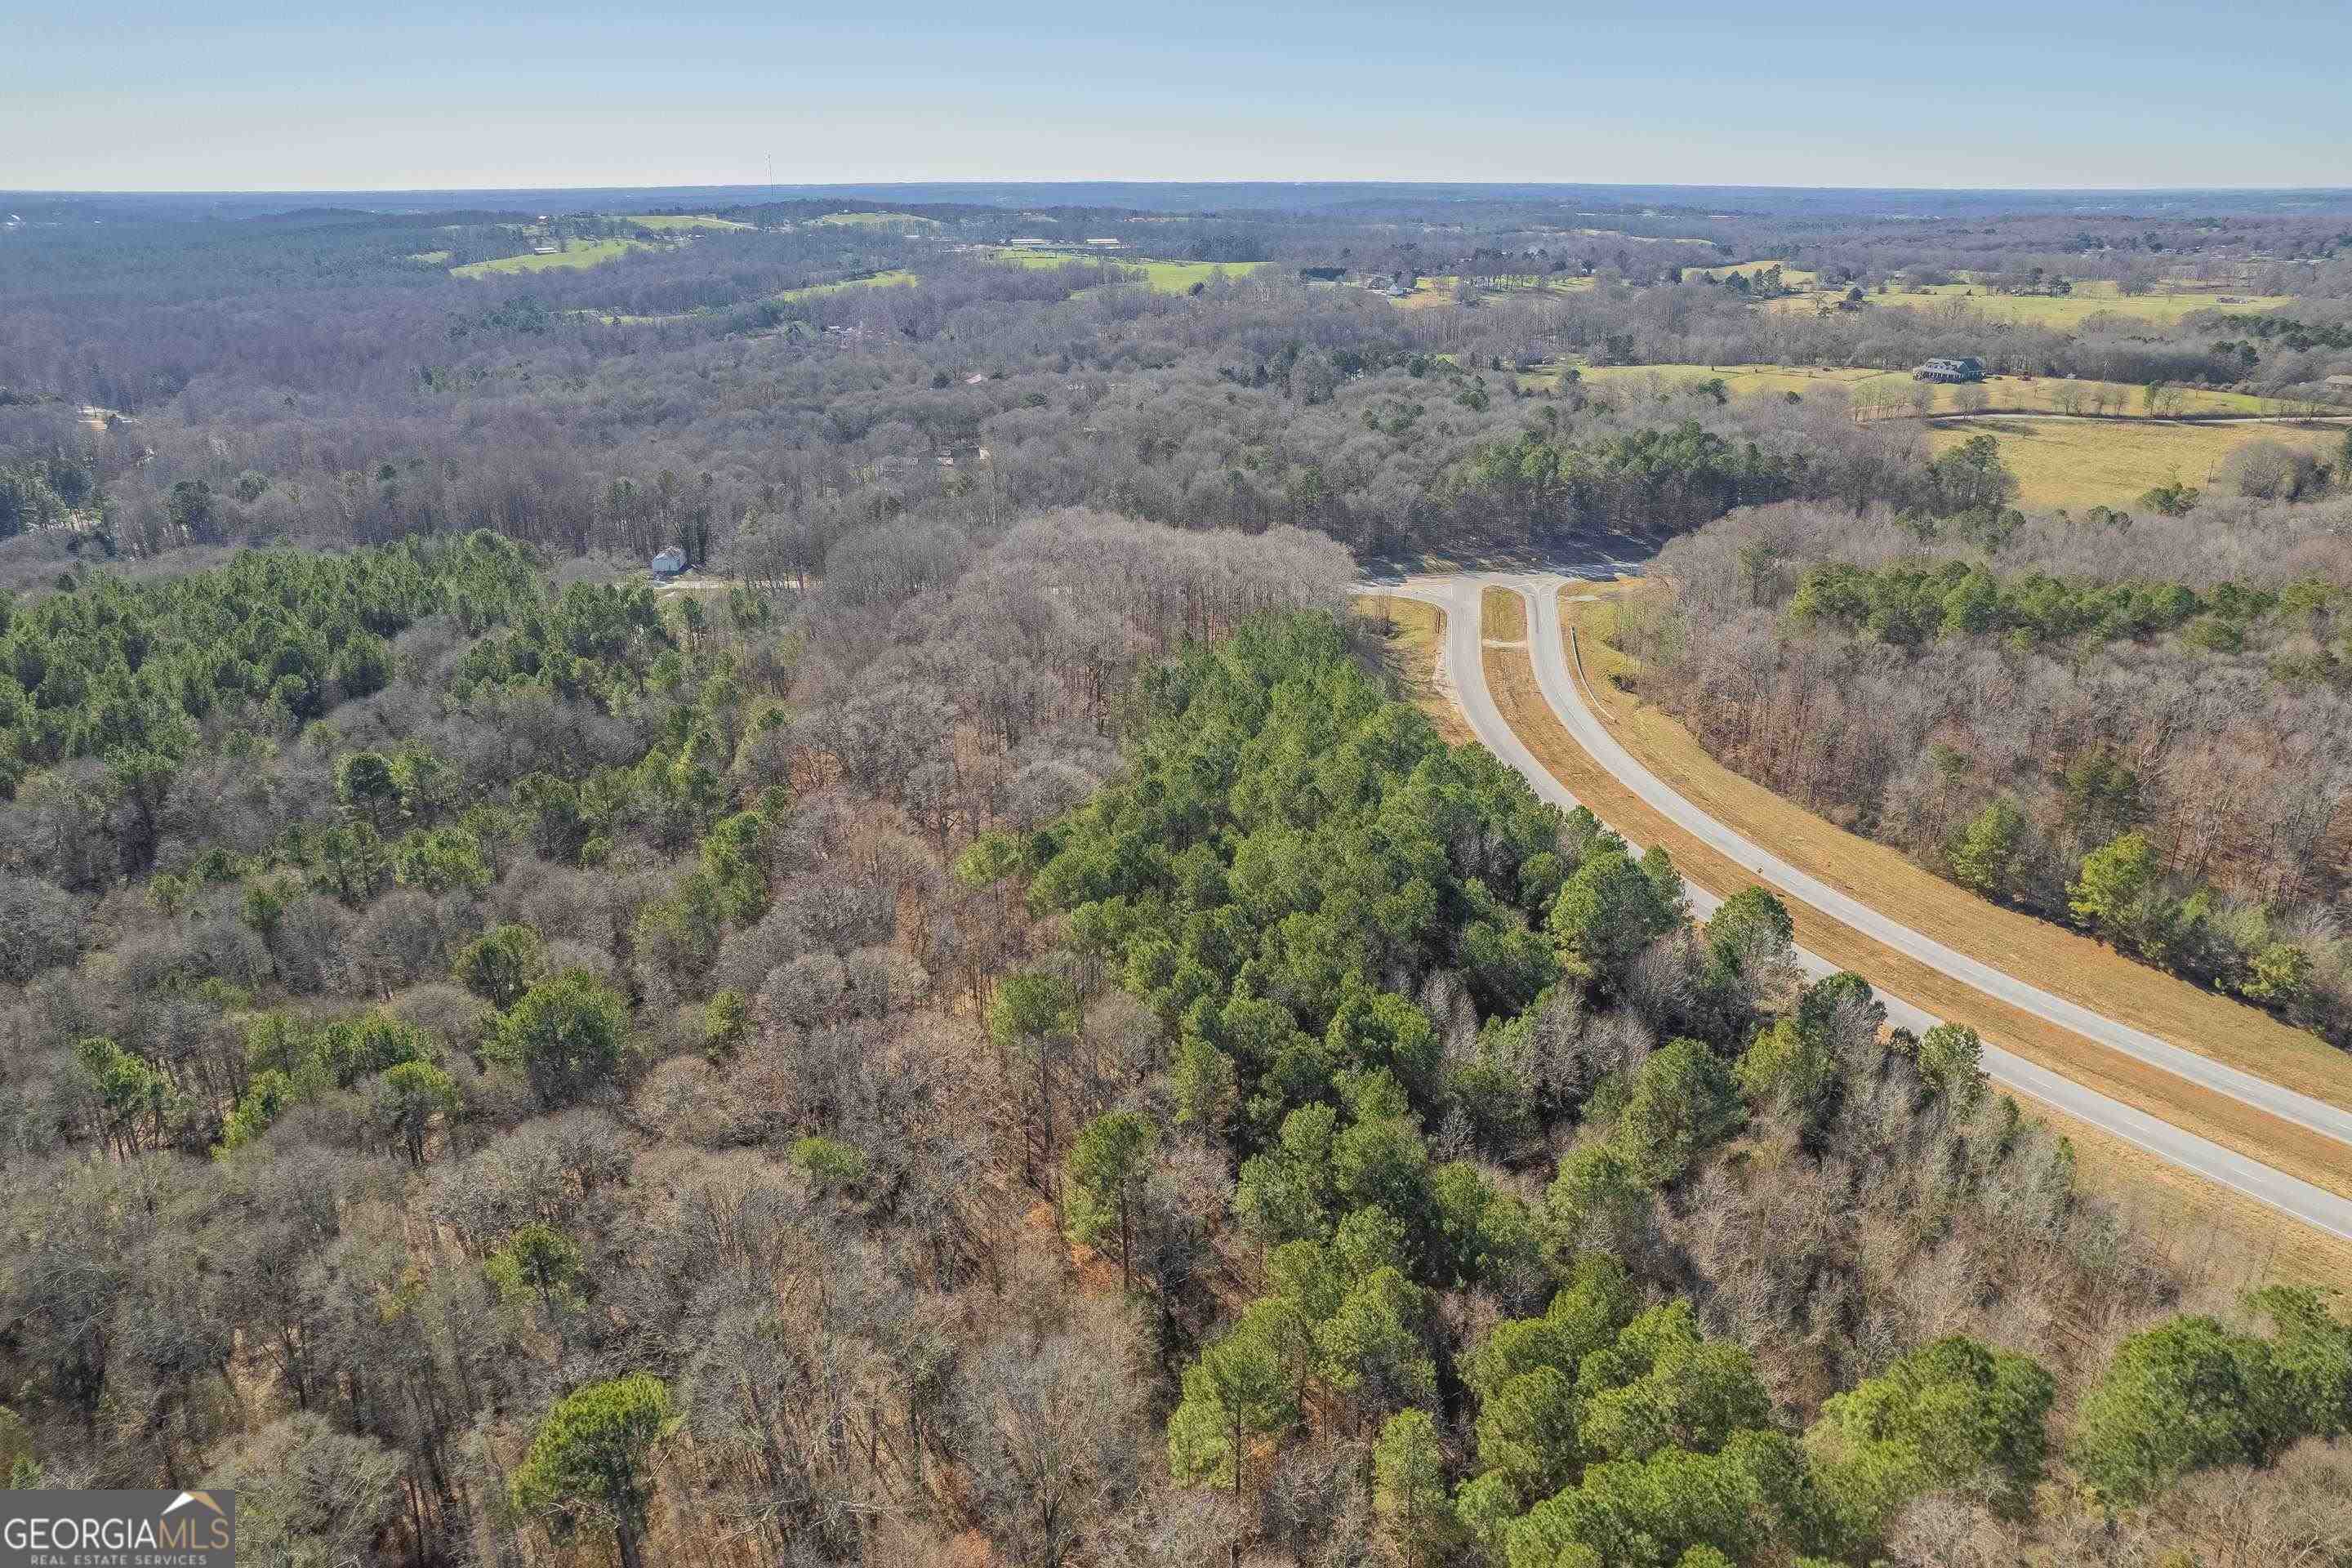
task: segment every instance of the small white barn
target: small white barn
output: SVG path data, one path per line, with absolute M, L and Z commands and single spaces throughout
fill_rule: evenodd
M 680 547 L 671 546 L 666 548 L 652 558 L 649 570 L 657 577 L 673 577 L 683 573 L 688 565 L 686 553 Z

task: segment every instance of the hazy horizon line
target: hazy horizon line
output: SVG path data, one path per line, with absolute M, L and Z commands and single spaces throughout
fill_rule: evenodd
M 1405 188 L 1663 190 L 1715 191 L 2067 195 L 2181 195 L 2185 194 L 2352 195 L 2352 185 L 2190 184 L 2029 184 L 1979 185 L 1955 184 L 1763 184 L 1741 182 L 1574 180 L 1387 179 L 1358 176 L 1260 178 L 1225 177 L 1064 176 L 911 178 L 803 182 L 734 181 L 548 184 L 305 186 L 159 186 L 128 187 L 0 185 L 0 195 L 15 196 L 379 195 L 515 192 L 651 191 L 844 191 L 900 188 L 1088 185 L 1279 187 L 1346 185 Z

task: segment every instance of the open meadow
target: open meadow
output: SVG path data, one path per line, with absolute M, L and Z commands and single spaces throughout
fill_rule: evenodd
M 779 302 L 802 300 L 856 289 L 911 286 L 920 281 L 918 273 L 895 268 L 866 276 L 782 290 L 767 298 Z M 725 311 L 715 308 L 703 310 L 651 315 L 600 310 L 576 310 L 573 314 L 594 319 L 607 325 L 646 325 L 687 320 L 698 314 L 724 315 Z
M 814 221 L 823 226 L 899 230 L 910 232 L 936 230 L 941 226 L 939 220 L 909 214 L 886 213 L 846 212 L 824 215 Z
M 2056 331 L 2075 331 L 2097 315 L 2111 314 L 2150 325 L 2169 327 L 2188 316 L 2204 310 L 2258 311 L 2278 309 L 2291 302 L 2286 297 L 2182 287 L 2162 288 L 2144 294 L 2126 295 L 2112 281 L 2088 280 L 2075 284 L 2066 296 L 2000 294 L 1978 284 L 1959 282 L 1866 295 L 1868 307 L 1931 310 L 1957 306 L 1995 321 L 2033 325 Z M 1830 297 L 1825 293 L 1791 295 L 1769 302 L 1767 308 L 1794 310 L 1817 309 Z
M 1222 275 L 1230 279 L 1244 278 L 1267 263 L 1258 262 L 1213 262 L 1150 259 L 1113 252 L 1076 252 L 1066 250 L 1015 249 L 1000 247 L 982 252 L 991 260 L 1036 270 L 1055 270 L 1070 266 L 1111 266 L 1143 274 L 1146 283 L 1158 293 L 1184 293 Z
M 1561 273 L 1550 275 L 1532 274 L 1520 275 L 1480 276 L 1479 281 L 1483 290 L 1488 294 L 1513 295 L 1568 294 L 1588 291 L 1594 288 L 1597 280 L 1593 278 L 1573 273 Z
M 574 243 L 567 249 L 547 254 L 530 253 L 467 264 L 451 268 L 452 276 L 464 278 L 588 268 L 612 260 L 634 251 L 653 248 L 646 241 L 626 238 L 614 238 Z
M 1481 297 L 1524 297 L 1585 292 L 1594 289 L 1596 279 L 1571 273 L 1551 274 L 1527 273 L 1523 274 L 1479 275 L 1475 279 Z M 1408 296 L 1392 301 L 1401 309 L 1418 310 L 1455 305 L 1462 279 L 1456 275 L 1420 276 Z
M 2029 510 L 2102 505 L 2128 510 L 2141 494 L 2174 476 L 2191 487 L 2210 488 L 2217 468 L 2231 451 L 2252 441 L 2271 440 L 2324 454 L 2341 448 L 2343 426 L 2201 424 L 2176 422 L 1980 417 L 1930 422 L 1929 445 L 1939 455 L 1982 433 L 1995 436 L 2001 458 L 2021 482 L 2020 505 Z
M 657 232 L 748 231 L 755 228 L 755 225 L 708 216 L 651 215 L 630 215 L 619 220 Z
M 1460 279 L 1454 276 L 1419 277 L 1408 296 L 1394 301 L 1401 310 L 1422 310 L 1447 306 L 1455 303 L 1455 294 Z
M 855 289 L 879 287 L 912 286 L 919 281 L 919 276 L 910 270 L 892 268 L 866 276 L 781 291 L 772 297 L 778 300 L 799 300 Z
M 1736 272 L 1752 278 L 1769 268 L 1779 268 L 1783 285 L 1795 289 L 1810 289 L 1819 282 L 1817 271 L 1790 266 L 1779 258 L 1768 258 L 1716 266 L 1685 268 L 1683 274 L 1685 282 L 1705 277 L 1720 279 Z
M 1916 382 L 1907 370 L 1882 371 L 1865 367 L 1821 366 L 1660 364 L 1578 367 L 1587 385 L 1617 389 L 1653 382 L 1666 395 L 1708 381 L 1720 380 L 1731 398 L 1806 396 L 1835 387 L 1864 412 L 1908 413 L 1912 397 L 1923 394 L 1929 397 L 1928 412 L 1937 414 L 2023 412 L 2149 417 L 2146 389 L 2119 383 L 2053 376 L 1992 375 L 1973 385 L 1985 395 L 1982 409 L 1969 408 L 1969 387 Z M 2163 392 L 2157 416 L 2287 416 L 2308 412 L 2307 404 L 2217 388 L 2170 386 Z

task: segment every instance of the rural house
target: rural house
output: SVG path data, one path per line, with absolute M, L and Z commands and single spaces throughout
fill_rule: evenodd
M 1914 371 L 1915 380 L 1940 383 L 1971 383 L 1984 380 L 1985 371 L 1979 359 L 1971 356 L 1954 358 L 1931 358 Z

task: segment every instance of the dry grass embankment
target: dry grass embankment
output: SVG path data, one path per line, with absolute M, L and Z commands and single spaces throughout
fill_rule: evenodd
M 1360 595 L 1350 602 L 1353 612 L 1381 627 L 1384 638 L 1383 663 L 1411 700 L 1427 712 L 1449 743 L 1469 743 L 1475 739 L 1443 677 L 1441 667 L 1447 613 L 1436 605 L 1392 595 Z
M 1524 599 L 1518 593 L 1507 588 L 1489 587 L 1483 590 L 1481 610 L 1482 635 L 1488 642 L 1524 643 L 1528 637 Z
M 1939 1016 L 1969 1024 L 2017 1053 L 2177 1126 L 2336 1192 L 2351 1191 L 2338 1143 L 2207 1090 L 1995 1000 L 1802 904 L 1791 908 L 1798 942 L 1831 962 L 1867 975 Z M 2062 1117 L 2050 1117 L 2083 1148 L 2085 1184 L 2156 1222 L 2168 1243 L 2216 1256 L 2229 1237 L 2241 1237 L 2278 1273 L 2352 1283 L 2352 1245 L 2307 1229 L 2248 1199 L 2170 1168 L 2122 1142 Z M 1693 883 L 1723 897 L 1759 882 L 1747 869 L 1685 833 L 1619 784 L 1573 741 L 1543 700 L 1525 649 L 1490 647 L 1484 654 L 1488 681 L 1507 721 L 1545 765 L 1603 819 L 1642 843 L 1663 843 Z M 1885 892 L 1829 876 L 1825 868 L 1809 864 L 1767 828 L 1733 822 L 1804 868 L 1877 902 Z M 1898 898 L 1891 903 L 1916 923 L 1915 907 Z

